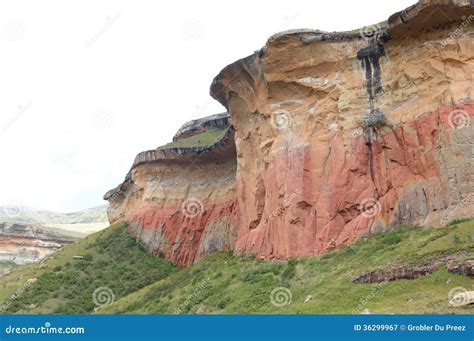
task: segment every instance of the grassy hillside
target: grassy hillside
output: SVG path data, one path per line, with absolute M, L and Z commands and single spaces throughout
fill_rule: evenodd
M 360 273 L 397 263 L 408 263 L 417 264 L 430 258 L 451 255 L 455 258 L 474 258 L 474 219 L 440 229 L 425 229 L 417 227 L 403 226 L 392 232 L 377 235 L 336 252 L 303 260 L 293 259 L 287 262 L 267 262 L 256 260 L 251 257 L 235 257 L 227 253 L 215 254 L 189 268 L 181 270 L 162 280 L 117 301 L 110 306 L 101 309 L 99 313 L 195 313 L 200 307 L 211 313 L 353 313 L 355 308 L 358 312 L 368 309 L 373 313 L 474 313 L 474 306 L 454 308 L 448 306 L 448 292 L 458 286 L 474 291 L 474 280 L 466 276 L 454 275 L 441 268 L 433 274 L 414 280 L 399 280 L 382 284 L 355 284 L 350 280 Z M 291 304 L 279 307 L 271 303 L 271 291 L 280 287 L 289 289 L 292 296 Z M 314 297 L 304 303 L 308 296 Z M 281 302 L 274 296 L 277 304 Z
M 25 290 L 8 308 L 6 312 L 57 312 L 92 312 L 95 306 L 91 298 L 96 287 L 110 287 L 116 298 L 113 304 L 99 308 L 97 313 L 195 313 L 198 309 L 204 312 L 215 313 L 358 313 L 368 308 L 372 313 L 474 313 L 474 305 L 458 308 L 448 307 L 448 292 L 458 286 L 474 291 L 474 282 L 472 278 L 448 273 L 443 266 L 433 274 L 413 280 L 399 280 L 381 284 L 354 284 L 351 279 L 364 272 L 397 264 L 418 264 L 447 255 L 456 259 L 474 258 L 474 219 L 455 223 L 439 229 L 402 226 L 391 232 L 379 234 L 335 252 L 308 259 L 272 262 L 264 262 L 249 256 L 235 257 L 228 253 L 216 253 L 188 268 L 176 269 L 168 263 L 146 254 L 126 232 L 125 226 L 118 225 L 66 247 L 45 263 L 45 267 L 30 266 L 15 270 L 9 275 L 0 279 L 0 302 L 4 301 L 31 277 L 38 277 L 37 281 Z M 72 255 L 87 255 L 87 260 L 74 261 Z M 281 295 L 273 295 L 275 305 L 271 303 L 272 291 L 278 287 Z
M 14 270 L 8 275 L 0 278 L 0 302 L 5 302 L 14 294 L 20 292 L 19 296 L 3 309 L 8 313 L 83 313 L 92 312 L 96 305 L 93 299 L 93 293 L 98 288 L 109 288 L 116 299 L 127 295 L 151 283 L 158 281 L 174 271 L 174 266 L 170 263 L 154 257 L 143 250 L 128 233 L 125 224 L 119 224 L 108 228 L 64 248 L 50 256 L 40 263 L 28 265 Z M 35 278 L 35 282 L 29 286 L 28 280 Z M 74 256 L 80 256 L 84 259 L 75 259 Z

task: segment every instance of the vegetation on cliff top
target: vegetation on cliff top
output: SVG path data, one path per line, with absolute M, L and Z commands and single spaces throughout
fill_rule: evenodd
M 401 226 L 391 232 L 377 234 L 338 251 L 306 259 L 272 262 L 261 261 L 249 256 L 236 257 L 229 253 L 216 253 L 190 267 L 178 270 L 168 263 L 145 253 L 126 232 L 125 225 L 117 225 L 64 248 L 47 261 L 44 266 L 33 265 L 14 270 L 11 274 L 0 279 L 0 302 L 4 301 L 29 278 L 38 277 L 37 281 L 29 287 L 11 304 L 6 312 L 65 312 L 69 313 L 90 312 L 95 308 L 92 298 L 94 289 L 103 286 L 111 288 L 115 296 L 113 304 L 100 308 L 97 313 L 194 313 L 198 310 L 215 313 L 353 313 L 368 309 L 373 313 L 474 313 L 474 306 L 448 307 L 448 292 L 458 286 L 474 291 L 474 284 L 472 278 L 447 272 L 444 266 L 434 273 L 412 280 L 399 280 L 381 284 L 356 284 L 351 281 L 354 277 L 367 271 L 387 267 L 394 264 L 420 264 L 430 259 L 448 256 L 454 259 L 474 258 L 474 220 L 456 221 L 441 229 Z M 286 299 L 291 292 L 291 300 L 286 305 L 276 306 L 271 303 L 271 292 L 277 288 L 286 288 L 280 296 Z M 87 259 L 73 262 L 72 256 L 77 254 L 86 255 Z
M 221 140 L 224 136 L 228 129 L 223 129 L 212 131 L 208 131 L 186 138 L 173 142 L 167 144 L 163 146 L 159 147 L 159 149 L 185 148 L 200 147 L 207 147 L 212 145 L 216 143 Z

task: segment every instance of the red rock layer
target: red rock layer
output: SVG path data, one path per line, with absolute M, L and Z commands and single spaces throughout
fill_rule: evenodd
M 469 121 L 473 114 L 472 91 L 474 64 L 473 26 L 464 23 L 474 17 L 473 7 L 469 1 L 449 1 L 433 0 L 422 2 L 391 17 L 387 29 L 377 28 L 372 33 L 364 29 L 357 32 L 335 33 L 307 30 L 290 31 L 273 36 L 262 50 L 227 67 L 216 77 L 211 87 L 211 95 L 227 107 L 236 130 L 237 166 L 238 234 L 235 249 L 237 254 L 250 253 L 266 259 L 283 259 L 316 255 L 350 243 L 364 234 L 392 228 L 398 224 L 413 223 L 439 226 L 456 217 L 473 216 L 474 206 L 471 194 L 474 181 L 472 169 L 472 126 Z M 374 126 L 370 144 L 364 136 L 364 119 L 375 109 L 386 114 L 387 121 Z
M 236 160 L 234 139 L 232 129 L 218 142 L 207 148 L 183 148 L 175 147 L 140 153 L 137 157 L 124 183 L 106 194 L 105 198 L 109 201 L 108 214 L 111 223 L 123 221 L 128 223 L 130 233 L 152 254 L 167 259 L 180 266 L 187 266 L 212 252 L 233 250 L 236 236 L 236 209 L 235 184 Z
M 323 253 L 352 242 L 362 235 L 391 228 L 398 224 L 413 223 L 440 225 L 447 208 L 461 201 L 472 188 L 459 188 L 455 182 L 469 184 L 472 180 L 472 170 L 469 166 L 469 151 L 471 143 L 467 128 L 463 134 L 452 134 L 452 129 L 448 122 L 452 107 L 443 107 L 412 122 L 392 128 L 385 128 L 378 141 L 374 142 L 370 153 L 363 136 L 354 137 L 348 143 L 336 135 L 322 146 L 294 135 L 300 145 L 295 147 L 280 146 L 273 154 L 257 187 L 255 201 L 264 205 L 243 213 L 251 214 L 247 225 L 239 224 L 238 237 L 235 249 L 237 254 L 252 253 L 266 259 L 310 256 Z M 457 104 L 457 109 L 474 116 L 474 101 Z M 456 215 L 472 215 L 472 205 L 460 208 Z M 239 179 L 237 190 L 238 195 L 245 191 L 245 179 Z M 457 158 L 466 160 L 459 165 Z M 258 219 L 257 225 L 252 218 Z

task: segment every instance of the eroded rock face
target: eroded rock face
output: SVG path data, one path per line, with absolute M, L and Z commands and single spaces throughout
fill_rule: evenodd
M 233 129 L 228 122 L 228 115 L 216 115 L 211 117 L 194 121 L 180 129 L 175 138 L 175 144 L 138 154 L 125 180 L 121 185 L 107 193 L 103 198 L 109 201 L 108 214 L 111 223 L 123 221 L 129 222 L 129 230 L 145 248 L 155 255 L 166 258 L 181 266 L 186 266 L 212 252 L 232 250 L 235 243 L 236 233 L 236 209 L 235 186 L 236 159 Z M 220 129 L 223 135 L 207 145 L 187 146 L 185 139 L 202 136 L 204 142 L 207 132 L 214 132 Z
M 474 276 L 474 260 L 469 259 L 461 260 L 455 260 L 448 257 L 442 257 L 425 263 L 426 264 L 410 265 L 405 265 L 393 266 L 382 269 L 379 269 L 367 272 L 358 276 L 353 279 L 353 283 L 378 283 L 403 279 L 415 279 L 432 273 L 436 271 L 441 267 L 446 267 L 447 271 L 454 274 L 469 276 Z
M 426 0 L 392 16 L 385 24 L 352 32 L 331 33 L 309 30 L 288 31 L 271 37 L 263 49 L 226 67 L 215 79 L 210 94 L 227 108 L 236 129 L 237 166 L 238 234 L 235 248 L 236 254 L 251 253 L 266 259 L 283 259 L 316 255 L 352 242 L 362 235 L 392 228 L 398 224 L 409 223 L 438 226 L 446 223 L 451 219 L 468 216 L 474 212 L 472 126 L 470 120 L 474 114 L 474 103 L 472 91 L 474 67 L 474 10 L 471 1 Z
M 351 32 L 331 33 L 314 30 L 292 30 L 272 36 L 263 49 L 226 67 L 213 81 L 210 94 L 225 106 L 230 114 L 220 114 L 189 122 L 180 129 L 169 146 L 140 153 L 123 183 L 103 197 L 110 202 L 108 213 L 110 222 L 128 221 L 131 233 L 151 252 L 185 267 L 213 251 L 234 250 L 236 254 L 252 253 L 263 259 L 282 259 L 317 255 L 350 243 L 366 234 L 390 229 L 399 224 L 442 225 L 453 219 L 470 216 L 474 210 L 471 118 L 474 114 L 472 91 L 474 64 L 474 12 L 472 1 L 425 0 L 393 16 L 385 23 Z M 218 140 L 205 144 L 210 136 L 219 136 Z
M 203 132 L 210 131 L 214 131 L 226 128 L 230 126 L 230 116 L 227 112 L 202 118 L 190 121 L 184 124 L 178 131 L 173 138 L 173 141 L 181 140 L 185 138 L 190 137 Z
M 77 238 L 65 236 L 32 224 L 20 223 L 0 223 L 0 261 L 13 262 L 19 265 L 36 262 L 59 249 L 64 245 L 74 242 Z

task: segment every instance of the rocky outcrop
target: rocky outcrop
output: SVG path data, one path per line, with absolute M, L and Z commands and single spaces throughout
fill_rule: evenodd
M 416 279 L 422 276 L 431 274 L 441 267 L 446 267 L 447 271 L 454 274 L 469 276 L 474 276 L 474 260 L 459 260 L 449 259 L 449 257 L 443 257 L 445 258 L 435 259 L 424 264 L 412 265 L 401 265 L 388 267 L 383 269 L 379 269 L 367 272 L 354 278 L 353 283 L 378 283 L 403 279 Z
M 19 265 L 35 262 L 54 252 L 66 244 L 74 242 L 77 238 L 70 236 L 66 236 L 46 228 L 30 224 L 10 223 L 0 223 L 0 261 L 7 262 L 12 262 Z
M 179 265 L 186 266 L 212 252 L 219 251 L 232 250 L 235 242 L 236 232 L 236 210 L 235 187 L 236 158 L 233 129 L 230 125 L 226 113 L 190 122 L 184 125 L 175 136 L 174 142 L 160 148 L 138 154 L 124 182 L 116 188 L 106 193 L 104 199 L 109 201 L 108 215 L 111 223 L 122 221 L 128 222 L 130 231 L 144 247 L 152 253 L 170 260 Z
M 398 224 L 409 223 L 439 226 L 453 219 L 471 215 L 474 210 L 472 148 L 472 126 L 469 121 L 474 114 L 472 91 L 474 64 L 474 12 L 472 1 L 425 0 L 390 17 L 386 22 L 349 32 L 332 33 L 309 29 L 288 31 L 272 36 L 261 50 L 224 68 L 211 84 L 211 95 L 226 107 L 229 113 L 188 122 L 176 134 L 171 144 L 139 154 L 124 182 L 104 196 L 110 203 L 108 213 L 110 222 L 127 221 L 133 234 L 152 252 L 185 266 L 213 251 L 234 249 L 236 254 L 250 253 L 265 259 L 284 259 L 317 255 L 350 243 L 367 234 L 391 229 Z
M 274 35 L 261 50 L 224 68 L 213 82 L 210 94 L 227 108 L 236 129 L 237 166 L 238 234 L 235 249 L 237 254 L 252 253 L 264 259 L 283 259 L 321 254 L 349 243 L 366 234 L 390 229 L 398 224 L 409 223 L 439 226 L 454 218 L 473 215 L 474 201 L 469 199 L 473 184 L 472 125 L 469 121 L 474 114 L 472 91 L 474 64 L 474 10 L 471 1 L 425 0 L 389 18 L 387 22 L 353 32 L 331 33 L 313 30 L 294 30 Z
M 467 260 L 462 262 L 451 260 L 447 262 L 446 267 L 447 265 L 447 270 L 452 273 L 461 275 L 474 276 L 474 259 L 470 259 L 472 260 Z
M 227 113 L 223 113 L 214 115 L 199 119 L 190 121 L 184 124 L 178 131 L 173 138 L 174 143 L 175 142 L 194 135 L 208 131 L 214 131 L 228 128 L 230 125 L 230 115 Z

